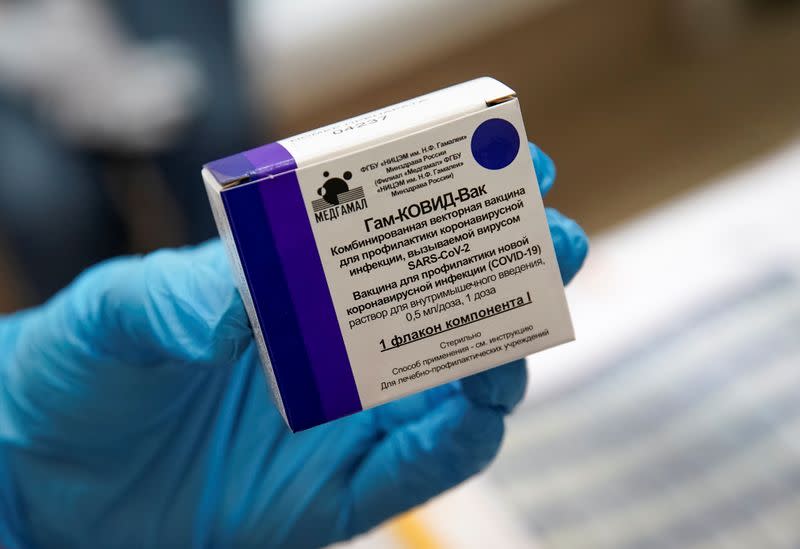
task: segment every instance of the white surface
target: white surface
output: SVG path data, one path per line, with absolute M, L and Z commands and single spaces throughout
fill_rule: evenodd
M 474 0 L 408 0 L 401 2 L 382 0 L 367 2 L 360 0 L 243 0 L 242 21 L 249 63 L 258 89 L 266 92 L 273 102 L 270 110 L 292 116 L 303 112 L 316 102 L 329 102 L 367 84 L 378 81 L 433 54 L 439 54 L 484 34 L 510 24 L 519 18 L 563 0 L 504 0 L 489 2 Z
M 689 311 L 776 268 L 800 273 L 800 217 L 796 211 L 800 199 L 800 141 L 667 206 L 593 240 L 589 262 L 567 292 L 577 332 L 577 342 L 538 354 L 528 360 L 531 376 L 529 402 L 588 374 L 625 348 L 651 334 L 671 318 L 681 318 Z M 486 478 L 480 477 L 441 497 L 422 509 L 422 519 L 429 522 L 448 548 L 472 547 L 461 540 L 493 540 L 492 547 L 537 547 Z M 479 509 L 492 509 L 490 520 L 482 520 Z M 385 547 L 379 541 L 370 545 L 366 539 L 360 547 Z
M 800 273 L 800 218 L 796 212 L 800 199 L 800 140 L 772 155 L 668 206 L 644 215 L 639 220 L 594 239 L 589 262 L 567 292 L 577 333 L 576 342 L 529 357 L 530 385 L 528 402 L 547 395 L 609 362 L 611 358 L 665 325 L 669 319 L 682 318 L 689 311 L 777 269 Z M 435 516 L 448 516 L 447 510 L 467 508 L 479 501 L 485 507 L 503 507 L 505 503 L 489 483 L 480 478 L 437 500 L 428 512 Z M 479 520 L 463 521 L 454 513 L 452 529 L 458 529 L 458 536 L 495 537 L 497 547 L 517 546 L 525 530 L 521 524 L 498 528 Z M 460 548 L 452 535 L 449 547 Z M 506 513 L 506 521 L 514 522 L 514 514 Z

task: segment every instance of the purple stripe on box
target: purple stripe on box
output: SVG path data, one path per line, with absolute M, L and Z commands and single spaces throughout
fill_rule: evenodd
M 334 419 L 362 410 L 361 404 L 328 286 L 296 174 L 287 172 L 282 177 L 260 183 L 259 187 L 264 207 L 281 261 L 285 277 L 308 355 L 315 375 L 326 419 Z
M 241 154 L 236 155 L 225 158 L 206 164 L 205 168 L 209 170 L 214 177 L 221 185 L 225 185 L 231 182 L 236 181 L 241 179 L 254 170 L 254 166 L 250 162 L 245 156 Z
M 260 177 L 265 177 L 271 175 L 275 175 L 298 168 L 295 160 L 288 150 L 278 143 L 272 143 L 255 149 L 242 153 L 252 164 L 255 168 L 253 175 Z
M 289 425 L 295 433 L 326 421 L 317 384 L 281 264 L 281 260 L 266 216 L 258 183 L 239 186 L 223 192 L 222 196 L 231 224 L 231 228 L 266 344 L 273 371 L 279 387 Z
M 291 154 L 281 145 L 277 143 L 272 143 L 257 148 L 209 163 L 206 166 L 220 184 L 225 185 L 232 182 L 244 179 L 251 179 L 267 177 L 296 169 L 297 165 Z

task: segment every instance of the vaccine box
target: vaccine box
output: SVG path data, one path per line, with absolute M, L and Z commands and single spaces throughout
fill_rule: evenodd
M 481 78 L 207 164 L 202 174 L 219 231 L 228 249 L 267 378 L 278 407 L 292 431 L 299 431 L 497 366 L 573 339 L 574 334 L 515 91 L 491 78 Z

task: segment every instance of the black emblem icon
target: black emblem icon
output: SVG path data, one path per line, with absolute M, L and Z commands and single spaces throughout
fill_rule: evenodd
M 341 177 L 332 177 L 328 171 L 324 171 L 323 175 L 326 179 L 325 183 L 317 191 L 321 198 L 313 201 L 312 205 L 314 212 L 318 212 L 333 207 L 364 198 L 364 194 L 362 186 L 351 189 L 347 182 L 353 179 L 353 174 L 349 171 L 345 171 Z

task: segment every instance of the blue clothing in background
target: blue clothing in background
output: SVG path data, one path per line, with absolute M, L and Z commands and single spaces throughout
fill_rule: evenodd
M 203 105 L 176 141 L 156 153 L 135 156 L 110 148 L 87 149 L 63 139 L 41 114 L 41 107 L 24 94 L 0 89 L 0 236 L 9 243 L 26 285 L 34 291 L 33 300 L 41 301 L 65 285 L 83 269 L 102 259 L 129 251 L 129 244 L 124 222 L 108 191 L 109 183 L 118 183 L 116 175 L 130 170 L 137 175 L 136 166 L 149 166 L 142 173 L 155 173 L 167 186 L 180 210 L 187 242 L 199 242 L 216 234 L 199 174 L 202 163 L 245 149 L 249 144 L 250 131 L 236 47 L 231 3 L 213 0 L 171 0 L 167 2 L 144 2 L 136 0 L 113 0 L 107 3 L 129 40 L 144 44 L 165 41 L 180 45 L 190 56 L 202 77 Z M 147 185 L 154 182 L 143 178 L 136 184 Z M 82 67 L 75 67 L 78 76 Z

